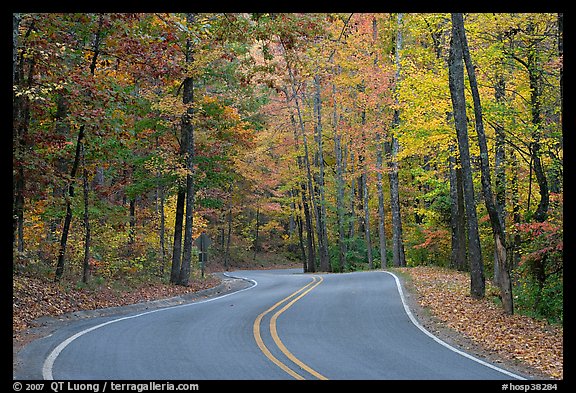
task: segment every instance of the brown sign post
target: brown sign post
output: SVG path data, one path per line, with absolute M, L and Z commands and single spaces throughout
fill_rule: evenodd
M 204 279 L 204 269 L 208 258 L 207 253 L 208 255 L 208 248 L 211 244 L 211 240 L 205 232 L 202 232 L 200 236 L 193 242 L 198 247 L 199 251 L 199 260 L 201 268 L 201 275 Z

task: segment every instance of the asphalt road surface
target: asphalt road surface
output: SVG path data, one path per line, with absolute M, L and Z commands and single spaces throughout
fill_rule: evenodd
M 376 271 L 341 274 L 303 274 L 301 269 L 260 271 L 236 271 L 227 274 L 249 280 L 252 285 L 239 291 L 190 303 L 147 311 L 78 321 L 56 331 L 48 337 L 34 341 L 26 347 L 26 375 L 31 379 L 75 380 L 80 379 L 101 380 L 276 380 L 280 379 L 381 380 L 454 380 L 515 380 L 523 377 L 473 357 L 441 341 L 418 324 L 405 304 L 398 279 L 391 273 Z

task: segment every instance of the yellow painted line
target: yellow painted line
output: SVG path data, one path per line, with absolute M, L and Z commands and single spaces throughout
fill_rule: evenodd
M 290 353 L 282 343 L 277 334 L 276 327 L 276 320 L 279 315 L 298 300 L 322 282 L 323 279 L 316 276 L 314 276 L 312 281 L 287 297 L 281 300 L 259 315 L 256 319 L 253 325 L 253 332 L 257 345 L 267 358 L 269 359 L 280 368 L 296 379 L 300 380 L 304 380 L 304 377 L 288 367 L 287 365 L 275 357 L 269 350 L 264 343 L 261 336 L 260 331 L 261 319 L 285 302 L 297 296 L 297 298 L 291 301 L 288 305 L 283 307 L 280 311 L 276 313 L 270 323 L 270 327 L 271 333 L 275 342 L 283 353 L 285 354 L 293 361 L 305 370 L 311 370 L 313 375 L 318 375 L 323 379 L 327 379 L 319 374 L 303 363 Z M 320 280 L 317 282 L 317 277 Z
M 297 301 L 317 286 L 324 280 L 321 276 L 319 281 L 297 297 L 287 304 L 281 309 L 275 313 L 271 319 L 270 324 L 270 328 L 272 337 L 274 341 L 278 347 L 290 360 L 309 373 L 322 380 L 329 380 L 326 377 L 314 370 L 294 356 L 285 346 L 280 339 L 277 332 L 276 325 L 276 321 L 279 316 L 280 315 Z

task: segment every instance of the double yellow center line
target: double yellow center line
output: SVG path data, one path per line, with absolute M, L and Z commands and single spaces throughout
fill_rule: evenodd
M 319 379 L 324 380 L 329 379 L 311 368 L 293 355 L 282 342 L 278 335 L 276 326 L 278 317 L 296 302 L 311 291 L 323 281 L 323 277 L 313 276 L 313 280 L 306 285 L 285 298 L 281 300 L 259 315 L 256 319 L 253 326 L 253 332 L 257 345 L 267 358 L 287 373 L 296 379 L 303 380 L 306 378 L 293 370 L 287 365 L 274 356 L 266 346 L 263 341 L 260 333 L 261 329 L 261 321 L 265 316 L 281 306 L 284 302 L 288 302 L 273 315 L 270 320 L 270 331 L 273 341 L 281 352 L 291 361 L 302 369 Z

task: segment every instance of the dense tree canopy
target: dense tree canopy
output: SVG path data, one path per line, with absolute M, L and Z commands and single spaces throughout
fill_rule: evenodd
M 300 261 L 306 271 L 345 271 L 399 266 L 436 265 L 471 271 L 473 296 L 484 296 L 481 280 L 510 280 L 515 309 L 562 321 L 563 263 L 562 14 L 544 13 L 393 14 L 383 13 L 99 13 L 22 13 L 13 15 L 13 271 L 33 270 L 57 279 L 110 280 L 123 275 L 158 275 L 184 285 L 199 268 L 192 240 L 205 231 L 213 241 L 211 262 L 228 267 L 261 254 L 281 254 Z M 479 249 L 473 245 L 475 231 Z

